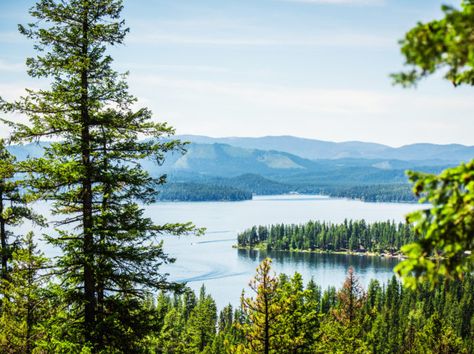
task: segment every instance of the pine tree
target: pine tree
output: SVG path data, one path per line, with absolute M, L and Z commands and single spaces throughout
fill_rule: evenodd
M 164 324 L 161 330 L 159 340 L 159 346 L 156 353 L 161 353 L 166 354 L 171 353 L 175 354 L 182 353 L 186 353 L 186 348 L 184 340 L 185 322 L 184 318 L 180 311 L 176 308 L 172 308 L 167 314 L 164 320 Z
M 174 131 L 165 124 L 151 122 L 151 111 L 145 108 L 134 110 L 135 98 L 129 94 L 125 77 L 112 69 L 112 57 L 106 54 L 108 46 L 122 44 L 128 30 L 120 16 L 123 7 L 121 0 L 40 0 L 29 12 L 37 21 L 26 26 L 19 26 L 20 32 L 36 42 L 38 56 L 27 60 L 28 72 L 32 77 L 51 78 L 50 90 L 28 91 L 28 95 L 13 103 L 3 104 L 4 108 L 28 115 L 31 125 L 14 124 L 16 141 L 30 141 L 40 139 L 55 140 L 45 150 L 44 156 L 22 165 L 32 174 L 29 185 L 41 197 L 52 202 L 53 213 L 64 217 L 55 224 L 57 235 L 48 239 L 51 244 L 60 248 L 63 253 L 56 264 L 58 276 L 62 279 L 68 302 L 71 307 L 72 321 L 82 321 L 81 335 L 85 344 L 89 343 L 93 351 L 106 351 L 109 345 L 113 345 L 117 336 L 121 339 L 129 333 L 140 333 L 140 321 L 134 323 L 136 316 L 123 315 L 120 319 L 132 321 L 126 324 L 113 320 L 116 308 L 126 309 L 151 289 L 179 289 L 179 285 L 168 282 L 166 275 L 159 272 L 159 265 L 174 261 L 163 252 L 162 243 L 156 241 L 156 236 L 169 233 L 177 234 L 192 231 L 190 224 L 174 224 L 156 225 L 144 215 L 139 203 L 155 202 L 158 186 L 165 182 L 165 178 L 152 179 L 142 168 L 139 162 L 147 158 L 162 164 L 166 152 L 183 149 L 179 141 L 161 138 L 171 135 Z M 136 311 L 139 307 L 133 305 L 129 311 Z
M 359 313 L 359 311 L 362 307 L 364 303 L 364 292 L 359 280 L 356 276 L 353 267 L 349 267 L 349 269 L 344 283 L 342 289 L 338 292 L 339 307 L 334 313 L 337 319 L 341 322 L 351 324 L 355 320 Z
M 233 308 L 231 304 L 230 304 L 226 306 L 225 306 L 219 314 L 218 324 L 218 328 L 219 332 L 224 332 L 230 329 L 232 326 L 234 322 L 233 313 Z
M 295 275 L 286 283 L 280 286 L 278 293 L 279 297 L 279 302 L 282 309 L 277 326 L 279 353 L 304 353 L 309 352 L 312 345 L 314 335 L 318 330 L 319 323 L 318 322 L 317 303 L 314 299 L 315 295 L 311 292 L 314 290 L 304 289 L 302 277 L 299 273 L 295 273 Z
M 0 320 L 0 353 L 21 353 L 30 354 L 41 339 L 46 336 L 46 329 L 41 324 L 50 316 L 52 311 L 44 290 L 45 283 L 44 270 L 47 265 L 47 259 L 37 251 L 37 247 L 33 241 L 33 233 L 28 233 L 22 241 L 20 247 L 12 254 L 12 268 L 8 279 L 4 284 L 4 296 L 2 300 L 2 310 Z
M 279 282 L 277 278 L 271 274 L 271 260 L 267 258 L 258 266 L 255 278 L 249 283 L 250 287 L 256 294 L 255 298 L 246 297 L 242 293 L 241 302 L 242 310 L 248 321 L 240 326 L 247 340 L 247 344 L 240 346 L 236 352 L 249 353 L 262 353 L 266 354 L 278 352 L 278 341 L 275 339 L 277 323 L 282 310 L 278 300 L 277 290 Z
M 216 305 L 211 296 L 205 293 L 204 284 L 201 289 L 198 301 L 196 305 L 191 312 L 186 326 L 187 332 L 188 351 L 199 353 L 203 351 L 206 346 L 211 344 L 215 336 L 216 332 L 217 312 Z

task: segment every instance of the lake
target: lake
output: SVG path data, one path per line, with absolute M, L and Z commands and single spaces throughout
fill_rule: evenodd
M 296 271 L 301 273 L 306 282 L 312 278 L 324 288 L 331 286 L 341 287 L 348 267 L 353 266 L 363 285 L 367 285 L 370 280 L 374 278 L 384 282 L 393 276 L 393 267 L 398 263 L 396 259 L 350 255 L 313 254 L 305 253 L 273 252 L 268 253 L 255 251 L 239 250 L 233 248 L 238 233 L 254 225 L 266 225 L 278 223 L 304 223 L 310 220 L 317 220 L 338 223 L 348 219 L 364 219 L 369 222 L 392 220 L 403 221 L 406 214 L 421 207 L 415 204 L 383 203 L 367 203 L 353 200 L 329 198 L 322 196 L 294 195 L 283 195 L 279 196 L 258 196 L 249 201 L 235 202 L 182 202 L 172 203 L 162 202 L 146 207 L 147 213 L 156 223 L 192 221 L 197 227 L 206 227 L 205 236 L 163 237 L 165 252 L 178 259 L 175 263 L 162 268 L 170 274 L 170 279 L 187 283 L 190 288 L 197 290 L 204 284 L 208 292 L 212 294 L 219 308 L 229 303 L 237 306 L 243 288 L 248 290 L 247 286 L 261 260 L 268 256 L 273 259 L 273 268 L 278 273 L 283 272 L 291 275 Z

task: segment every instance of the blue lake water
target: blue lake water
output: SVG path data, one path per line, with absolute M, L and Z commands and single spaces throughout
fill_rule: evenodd
M 346 219 L 364 219 L 370 222 L 389 220 L 402 221 L 407 213 L 421 207 L 415 204 L 381 203 L 365 203 L 360 201 L 328 198 L 321 196 L 293 195 L 256 197 L 252 200 L 240 202 L 158 203 L 147 207 L 147 215 L 158 223 L 192 221 L 196 226 L 207 228 L 206 235 L 199 237 L 188 236 L 179 238 L 170 236 L 164 237 L 164 247 L 166 252 L 177 259 L 176 263 L 162 268 L 169 273 L 172 280 L 187 282 L 188 286 L 197 290 L 204 284 L 206 288 L 215 298 L 219 308 L 229 303 L 238 305 L 242 289 L 246 288 L 260 261 L 267 256 L 272 258 L 275 272 L 292 274 L 296 271 L 302 274 L 306 281 L 312 278 L 324 288 L 334 285 L 338 287 L 342 284 L 348 267 L 352 265 L 364 286 L 373 278 L 384 282 L 393 276 L 393 267 L 398 263 L 396 259 L 350 255 L 339 255 L 275 252 L 267 254 L 263 252 L 240 250 L 233 248 L 238 233 L 254 225 L 267 225 L 277 223 L 304 223 L 310 220 L 330 221 L 336 223 L 342 222 Z

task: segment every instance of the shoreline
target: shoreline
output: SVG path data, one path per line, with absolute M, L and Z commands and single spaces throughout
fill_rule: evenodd
M 401 254 L 395 254 L 372 252 L 340 251 L 326 250 L 317 249 L 315 250 L 280 250 L 274 249 L 268 251 L 273 252 L 298 253 L 330 254 L 349 255 L 372 257 L 376 257 L 397 259 L 402 260 L 407 258 Z M 243 247 L 245 246 L 232 245 L 232 248 L 239 250 L 267 251 L 265 246 L 247 247 L 249 246 Z
M 356 198 L 337 196 L 333 196 L 325 194 L 315 194 L 297 193 L 299 194 L 291 193 L 284 193 L 282 194 L 254 194 L 253 197 L 287 197 L 291 196 L 314 197 L 325 197 L 321 199 L 330 200 L 340 200 L 355 201 L 364 203 L 377 204 L 402 204 L 419 205 L 430 204 L 428 203 L 420 203 L 417 201 L 403 201 L 391 200 L 383 201 L 369 200 L 365 200 L 361 198 Z M 230 200 L 230 199 L 187 200 L 171 199 L 159 199 L 158 197 L 157 202 L 172 203 L 196 203 L 219 202 L 240 202 L 251 201 L 255 200 L 254 198 Z

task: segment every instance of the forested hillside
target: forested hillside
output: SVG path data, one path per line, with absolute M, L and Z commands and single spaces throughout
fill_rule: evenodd
M 164 201 L 239 201 L 252 199 L 252 193 L 247 191 L 231 187 L 225 186 L 210 185 L 193 183 L 169 183 L 159 190 L 158 199 Z
M 352 159 L 309 161 L 302 163 L 300 158 L 296 158 L 287 166 L 289 155 L 281 155 L 277 152 L 242 152 L 240 157 L 224 155 L 220 157 L 214 149 L 209 157 L 209 147 L 205 147 L 206 154 L 195 157 L 192 150 L 181 157 L 180 153 L 174 153 L 174 163 L 169 163 L 163 167 L 156 167 L 148 159 L 141 162 L 144 168 L 152 175 L 158 176 L 169 171 L 167 180 L 171 184 L 162 189 L 160 198 L 164 200 L 241 200 L 242 196 L 236 197 L 237 190 L 232 197 L 230 188 L 239 190 L 240 194 L 273 195 L 294 192 L 305 194 L 321 194 L 333 197 L 351 198 L 371 202 L 416 202 L 417 198 L 413 194 L 408 184 L 405 169 L 416 165 L 416 163 L 399 161 L 382 162 L 377 160 L 364 160 Z M 9 146 L 9 151 L 20 160 L 42 156 L 47 143 L 35 144 Z M 437 166 L 418 166 L 417 169 L 428 172 L 437 173 L 446 167 L 444 164 Z M 180 160 L 186 156 L 187 165 L 182 166 Z M 247 159 L 257 153 L 257 161 Z M 281 157 L 287 162 L 280 162 Z M 170 166 L 181 166 L 176 169 Z M 181 190 L 176 189 L 181 186 Z

